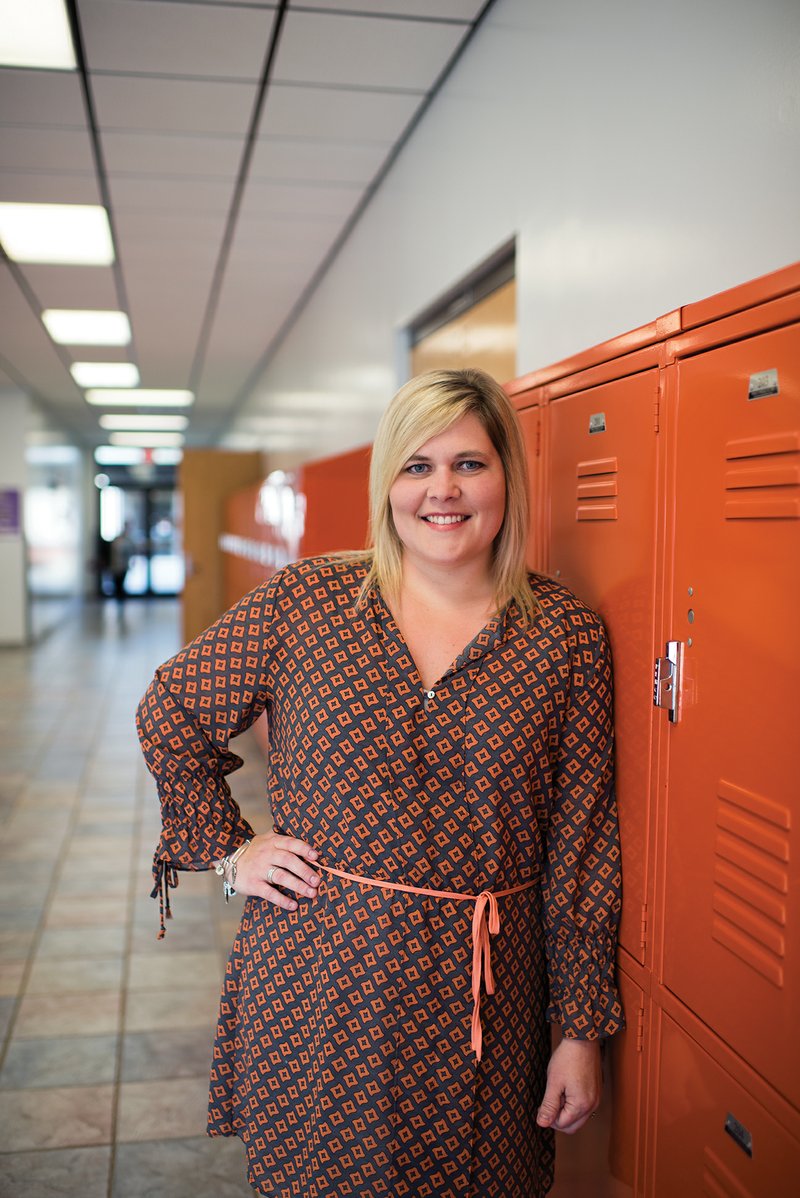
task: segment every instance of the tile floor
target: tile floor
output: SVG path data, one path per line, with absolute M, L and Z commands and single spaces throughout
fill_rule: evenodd
M 204 1134 L 207 1078 L 220 978 L 238 916 L 238 899 L 226 909 L 215 874 L 182 875 L 166 940 L 157 942 L 157 904 L 149 899 L 151 861 L 159 820 L 154 786 L 143 768 L 133 726 L 134 708 L 155 667 L 179 646 L 177 605 L 163 601 L 148 605 L 129 602 L 121 621 L 112 603 L 77 609 L 31 650 L 0 650 L 0 1145 L 1 1198 L 238 1198 L 254 1194 L 246 1182 L 243 1148 L 238 1140 L 207 1139 Z M 234 792 L 255 823 L 264 827 L 263 772 L 256 743 L 245 735 L 236 743 L 247 764 L 232 779 Z
M 241 1142 L 204 1136 L 207 1080 L 220 981 L 238 918 L 238 899 L 225 907 L 216 874 L 182 874 L 166 939 L 157 942 L 157 904 L 149 898 L 151 860 L 160 821 L 154 785 L 144 769 L 133 727 L 134 709 L 156 666 L 179 647 L 178 610 L 174 603 L 128 604 L 121 622 L 112 603 L 76 609 L 31 650 L 0 651 L 0 1198 L 251 1198 Z M 592 1121 L 573 1153 L 559 1152 L 559 1176 L 551 1198 L 628 1198 L 631 1191 L 586 1173 L 580 1159 L 599 1160 L 597 1138 L 608 1139 L 606 1103 L 602 1120 Z M 236 797 L 256 827 L 265 827 L 262 757 L 254 739 L 246 735 L 235 744 L 246 765 L 230 778 Z

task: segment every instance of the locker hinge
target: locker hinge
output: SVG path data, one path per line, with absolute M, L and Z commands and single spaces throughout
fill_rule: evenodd
M 654 705 L 668 710 L 669 722 L 677 723 L 680 717 L 680 692 L 683 643 L 678 641 L 669 641 L 666 645 L 666 656 L 656 659 L 654 667 L 654 677 L 653 700 Z
M 645 1009 L 640 1006 L 637 1012 L 636 1041 L 636 1049 L 637 1053 L 643 1052 L 645 1029 Z
M 648 942 L 649 918 L 648 907 L 646 903 L 643 903 L 641 913 L 641 926 L 640 943 L 642 954 L 646 952 Z
M 663 391 L 663 372 L 659 370 L 656 384 L 654 400 L 654 431 L 657 435 L 660 431 L 660 424 L 661 402 Z
M 538 416 L 536 427 L 535 457 L 540 457 L 541 453 L 541 447 L 542 425 L 541 415 Z

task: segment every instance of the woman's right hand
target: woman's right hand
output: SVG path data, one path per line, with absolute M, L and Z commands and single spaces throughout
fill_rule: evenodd
M 293 837 L 272 832 L 255 836 L 236 862 L 235 891 L 244 895 L 261 897 L 286 910 L 296 910 L 297 901 L 276 888 L 278 887 L 308 898 L 315 898 L 321 878 L 312 867 L 319 855 L 311 845 Z

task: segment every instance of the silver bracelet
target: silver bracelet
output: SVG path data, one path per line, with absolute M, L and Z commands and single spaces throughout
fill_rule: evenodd
M 235 884 L 238 860 L 250 844 L 250 840 L 246 840 L 243 844 L 236 849 L 233 854 L 223 857 L 214 867 L 217 875 L 223 878 L 223 893 L 227 904 L 229 898 L 236 895 Z M 226 873 L 226 869 L 230 867 L 230 879 Z

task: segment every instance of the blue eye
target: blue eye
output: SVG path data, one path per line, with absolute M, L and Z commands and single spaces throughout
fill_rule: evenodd
M 459 462 L 459 468 L 465 472 L 469 472 L 470 473 L 475 472 L 483 468 L 484 463 L 476 460 L 467 459 Z
M 420 462 L 410 463 L 405 469 L 405 472 L 411 475 L 422 475 L 427 469 L 427 464 Z

